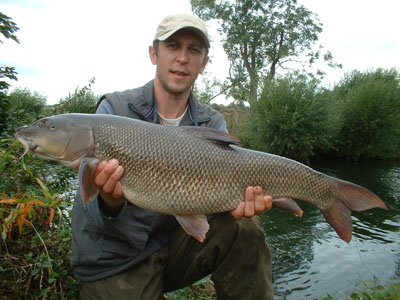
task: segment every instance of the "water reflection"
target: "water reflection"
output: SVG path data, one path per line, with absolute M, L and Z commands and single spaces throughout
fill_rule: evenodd
M 319 210 L 305 202 L 298 202 L 304 211 L 303 218 L 297 218 L 278 210 L 270 211 L 262 217 L 269 244 L 273 252 L 273 265 L 274 283 L 277 299 L 309 299 L 325 296 L 329 293 L 334 296 L 339 297 L 354 290 L 354 285 L 360 280 L 372 280 L 375 276 L 384 282 L 396 276 L 400 276 L 400 173 L 400 163 L 381 162 L 350 164 L 334 162 L 335 163 L 321 163 L 311 166 L 315 169 L 330 175 L 359 184 L 373 191 L 383 199 L 390 210 L 374 209 L 364 212 L 353 213 L 353 240 L 349 243 L 343 242 L 326 222 Z

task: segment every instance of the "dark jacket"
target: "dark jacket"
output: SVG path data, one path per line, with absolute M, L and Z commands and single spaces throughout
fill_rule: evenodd
M 145 210 L 135 206 L 127 202 L 117 217 L 108 217 L 100 209 L 98 199 L 92 201 L 84 208 L 79 191 L 76 196 L 73 209 L 72 226 L 73 235 L 71 264 L 76 278 L 79 282 L 91 282 L 120 273 L 132 267 L 165 245 L 168 240 L 168 231 L 177 224 L 173 217 Z M 104 95 L 99 102 L 97 112 L 108 113 L 140 119 L 146 121 L 158 123 L 156 99 L 153 90 L 153 80 L 144 86 L 139 88 Z M 223 116 L 207 105 L 201 104 L 190 93 L 189 107 L 180 125 L 203 126 L 226 131 L 226 126 Z

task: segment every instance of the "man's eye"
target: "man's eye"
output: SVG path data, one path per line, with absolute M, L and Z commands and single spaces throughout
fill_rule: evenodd
M 173 49 L 177 48 L 179 46 L 176 44 L 168 44 L 167 47 Z
M 201 49 L 198 47 L 191 47 L 190 50 L 195 53 L 201 53 Z

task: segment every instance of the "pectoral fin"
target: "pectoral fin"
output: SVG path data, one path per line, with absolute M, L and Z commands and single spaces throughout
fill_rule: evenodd
M 209 226 L 206 215 L 175 215 L 176 218 L 179 224 L 180 224 L 187 234 L 192 236 L 200 242 L 203 242 L 207 233 L 209 229 Z
M 98 187 L 94 183 L 94 176 L 97 166 L 99 159 L 91 158 L 87 158 L 82 161 L 79 170 L 79 182 L 80 190 L 84 205 L 85 207 L 92 199 L 96 198 L 99 192 Z

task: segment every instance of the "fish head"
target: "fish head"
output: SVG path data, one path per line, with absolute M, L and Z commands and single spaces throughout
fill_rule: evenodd
M 84 157 L 92 156 L 94 151 L 94 142 L 92 126 L 86 122 L 80 122 L 78 118 L 73 118 L 73 114 L 66 114 L 64 115 L 59 115 L 43 118 L 35 122 L 29 126 L 20 127 L 15 134 L 15 138 L 25 147 L 25 151 L 21 158 L 29 151 L 43 158 L 53 160 L 73 169 L 78 169 L 81 162 Z

